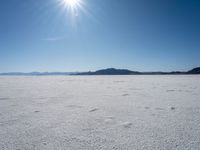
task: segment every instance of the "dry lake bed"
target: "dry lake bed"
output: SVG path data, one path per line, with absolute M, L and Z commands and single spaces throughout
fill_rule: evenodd
M 137 150 L 195 150 L 200 149 L 200 75 L 177 75 L 161 76 L 157 75 L 153 76 L 147 75 L 136 76 L 40 76 L 36 77 L 32 76 L 27 77 L 21 76 L 8 76 L 0 77 L 0 150 Z

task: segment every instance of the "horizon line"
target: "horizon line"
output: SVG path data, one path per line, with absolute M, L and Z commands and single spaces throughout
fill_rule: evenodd
M 91 72 L 95 72 L 101 70 L 111 69 L 122 70 L 127 70 L 135 72 L 146 73 L 157 73 L 155 72 L 165 73 L 180 72 L 187 72 L 191 70 L 196 68 L 200 68 L 200 67 L 194 67 L 189 70 L 181 71 L 178 70 L 174 71 L 176 70 L 170 71 L 139 71 L 123 68 L 124 69 L 120 68 L 121 69 L 111 67 L 110 68 L 100 69 L 94 71 L 88 70 L 90 71 L 31 71 L 27 72 L 21 71 L 23 72 L 19 71 L 14 71 L 4 72 L 0 72 L 1 76 L 3 74 L 13 74 L 11 73 L 15 74 L 14 73 L 18 74 L 16 73 L 23 74 L 41 74 L 48 73 L 46 74 L 50 73 L 48 74 L 55 73 L 68 73 L 66 74 L 73 73 L 78 73 Z

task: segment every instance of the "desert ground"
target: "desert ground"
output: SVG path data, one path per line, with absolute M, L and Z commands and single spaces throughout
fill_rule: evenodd
M 34 76 L 5 76 L 0 77 L 0 150 L 195 150 L 200 149 L 200 75 L 157 75 L 153 76 L 149 75 L 133 75 L 131 76 Z

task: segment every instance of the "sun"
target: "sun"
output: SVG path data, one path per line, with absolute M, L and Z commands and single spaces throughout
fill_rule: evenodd
M 80 16 L 80 14 L 87 13 L 87 10 L 85 8 L 86 4 L 85 6 L 85 0 L 57 0 L 59 8 L 61 9 L 61 12 L 65 14 L 68 18 L 73 20 L 74 21 L 77 19 L 74 19 Z
M 66 6 L 71 8 L 72 9 L 76 8 L 80 3 L 80 0 L 63 0 L 63 1 L 65 5 Z

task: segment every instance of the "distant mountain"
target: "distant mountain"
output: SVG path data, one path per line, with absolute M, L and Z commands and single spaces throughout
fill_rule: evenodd
M 85 72 L 74 74 L 77 75 L 177 75 L 196 74 L 200 74 L 200 66 L 199 68 L 195 68 L 189 71 L 185 72 L 178 71 L 168 72 L 143 72 L 133 71 L 125 69 L 118 69 L 112 68 L 104 69 L 93 72 Z
M 122 69 L 108 68 L 109 69 L 104 69 L 93 72 L 86 72 L 76 74 L 78 75 L 135 75 L 140 74 L 139 72 L 135 71 L 131 71 L 126 69 Z
M 126 69 L 119 69 L 111 68 L 99 70 L 92 72 L 91 71 L 87 72 L 34 72 L 26 73 L 18 72 L 0 73 L 0 76 L 34 76 L 40 76 L 57 75 L 179 75 L 196 74 L 200 74 L 200 67 L 198 67 L 186 72 L 175 71 L 173 72 L 143 72 L 133 71 Z
M 198 68 L 195 68 L 187 72 L 189 74 L 200 74 L 200 67 L 196 67 Z

